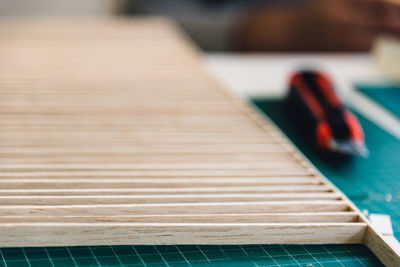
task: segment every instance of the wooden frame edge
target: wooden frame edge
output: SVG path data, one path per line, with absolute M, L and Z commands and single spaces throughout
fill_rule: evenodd
M 382 235 L 377 233 L 371 226 L 368 226 L 367 230 L 365 234 L 364 243 L 385 265 L 391 267 L 391 266 L 395 267 L 400 266 L 400 245 L 397 241 L 397 244 L 389 244 Z

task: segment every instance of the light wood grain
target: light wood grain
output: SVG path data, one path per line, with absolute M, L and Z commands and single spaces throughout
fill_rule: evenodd
M 48 245 L 57 246 L 67 243 L 71 245 L 111 245 L 124 243 L 145 244 L 231 244 L 260 244 L 265 242 L 267 236 L 270 244 L 301 244 L 308 243 L 321 244 L 328 243 L 332 244 L 337 243 L 361 243 L 366 230 L 366 223 L 322 223 L 292 224 L 288 223 L 282 224 L 254 223 L 250 224 L 242 223 L 238 224 L 232 223 L 228 224 L 222 223 L 213 224 L 209 223 L 147 223 L 143 224 L 139 223 L 133 224 L 119 223 L 95 224 L 75 223 L 71 224 L 65 223 L 61 224 L 55 223 L 4 223 L 0 225 L 0 230 L 9 233 L 2 239 L 13 247 L 19 244 L 17 240 L 24 239 L 26 246 L 41 246 Z M 54 238 L 55 235 L 63 238 Z
M 26 223 L 31 222 L 39 223 L 42 222 L 49 223 L 53 222 L 62 223 L 106 223 L 110 222 L 115 223 L 198 223 L 289 223 L 313 223 L 358 222 L 360 216 L 355 212 L 310 212 L 306 213 L 257 213 L 251 214 L 183 214 L 175 215 L 171 214 L 163 215 L 125 215 L 89 216 L 8 216 L 0 217 L 0 223 L 18 223 L 22 221 Z
M 0 196 L 0 205 L 66 205 L 70 204 L 74 205 L 83 204 L 123 204 L 168 203 L 177 203 L 216 202 L 246 202 L 257 201 L 255 202 L 266 201 L 303 200 L 335 200 L 340 199 L 340 195 L 333 193 L 301 193 L 263 194 L 250 193 L 234 194 L 225 194 L 219 193 L 221 194 L 164 194 L 142 195 L 135 194 L 125 195 L 112 195 L 102 194 L 96 195 L 74 196 L 64 194 L 62 195 L 36 195 L 38 194 L 11 196 Z
M 207 214 L 240 213 L 244 214 L 273 212 L 276 213 L 301 212 L 326 212 L 349 211 L 349 208 L 344 201 L 336 200 L 338 201 L 320 200 L 316 201 L 275 201 L 253 202 L 224 202 L 202 203 L 189 203 L 147 204 L 119 204 L 67 205 L 14 205 L 0 206 L 0 216 L 47 216 L 74 216 L 82 214 L 101 215 L 140 215 L 163 214 Z
M 400 266 L 400 247 L 393 247 L 385 241 L 383 237 L 373 229 L 370 225 L 367 230 L 363 241 L 380 259 L 385 265 L 391 267 L 395 267 Z

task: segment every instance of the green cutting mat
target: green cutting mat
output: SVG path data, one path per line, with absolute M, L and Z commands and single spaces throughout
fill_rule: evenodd
M 292 141 L 321 172 L 350 198 L 361 211 L 365 209 L 372 213 L 383 213 L 391 216 L 393 226 L 396 238 L 400 238 L 400 141 L 363 117 L 357 114 L 364 130 L 366 138 L 366 143 L 370 153 L 369 158 L 355 157 L 346 161 L 333 162 L 322 159 L 309 145 L 305 144 L 290 121 L 288 119 L 284 109 L 279 101 L 263 99 L 257 99 L 253 102 L 274 121 Z
M 45 267 L 50 266 L 177 266 L 247 266 L 348 266 L 383 266 L 371 252 L 363 245 L 315 245 L 301 246 L 289 245 L 285 246 L 275 245 L 210 246 L 180 245 L 182 246 L 111 246 L 77 247 L 29 248 L 1 248 L 1 255 L 0 266 L 6 266 L 10 267 L 19 266 Z
M 358 85 L 357 90 L 363 93 L 379 104 L 387 109 L 399 118 L 400 118 L 400 85 L 390 85 L 386 86 L 370 85 Z

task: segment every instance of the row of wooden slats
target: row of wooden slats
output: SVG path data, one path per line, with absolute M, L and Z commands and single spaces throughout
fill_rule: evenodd
M 175 28 L 172 22 L 161 19 L 113 20 L 60 20 L 50 21 L 1 21 L 0 26 L 0 245 L 5 246 L 108 244 L 159 244 L 182 243 L 212 244 L 235 243 L 334 243 L 362 242 L 366 226 L 342 194 L 322 179 L 269 122 L 263 120 L 248 107 L 229 96 L 203 69 L 200 55 Z

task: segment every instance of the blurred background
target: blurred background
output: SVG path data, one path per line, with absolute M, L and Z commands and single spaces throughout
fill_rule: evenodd
M 67 1 L 57 0 L 38 0 L 34 1 L 14 0 L 0 0 L 0 17 L 68 16 L 104 16 L 161 15 L 173 17 L 197 43 L 204 51 L 365 51 L 370 49 L 376 37 L 382 35 L 400 36 L 400 1 L 396 0 L 248 0 L 114 0 L 71 0 Z

